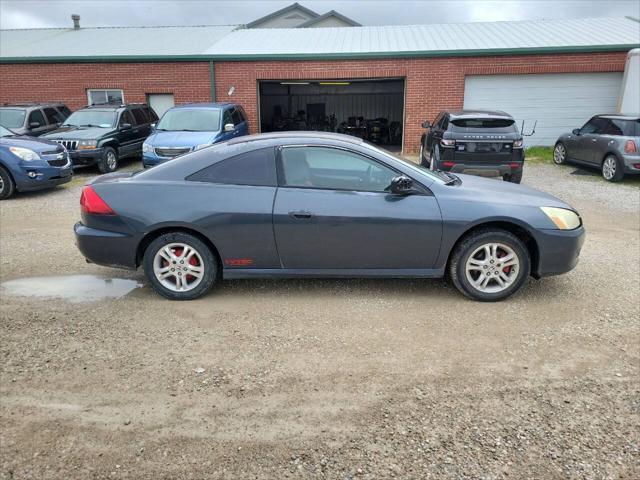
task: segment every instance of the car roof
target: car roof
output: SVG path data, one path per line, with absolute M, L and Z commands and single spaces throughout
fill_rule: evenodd
M 638 114 L 601 114 L 595 116 L 597 117 L 614 119 L 627 120 L 632 120 L 630 121 L 636 120 L 636 121 L 640 120 L 640 115 Z
M 452 119 L 461 118 L 476 118 L 480 117 L 485 118 L 507 118 L 512 119 L 513 117 L 504 111 L 496 110 L 470 109 L 465 110 L 448 110 L 446 111 Z
M 129 107 L 145 107 L 148 105 L 144 103 L 117 104 L 110 104 L 107 103 L 103 104 L 99 104 L 87 105 L 78 110 L 94 109 L 97 110 L 113 111 Z
M 223 108 L 229 106 L 233 106 L 237 104 L 226 102 L 220 102 L 216 103 L 212 102 L 204 102 L 202 103 L 190 103 L 178 105 L 172 107 L 173 109 L 188 108 Z
M 283 141 L 288 139 L 293 140 L 307 139 L 313 141 L 318 141 L 322 140 L 329 141 L 338 141 L 356 144 L 360 144 L 364 142 L 362 139 L 348 135 L 328 132 L 302 131 L 292 131 L 290 132 L 277 132 L 256 134 L 238 137 L 227 142 L 228 145 L 234 145 L 256 141 L 275 140 Z
M 44 103 L 4 103 L 0 108 L 28 108 L 32 107 L 34 108 L 38 107 L 61 106 L 65 105 L 61 102 L 48 102 Z

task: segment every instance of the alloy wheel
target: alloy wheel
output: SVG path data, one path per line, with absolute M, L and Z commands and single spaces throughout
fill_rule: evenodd
M 602 170 L 603 177 L 607 180 L 611 180 L 615 176 L 617 168 L 616 160 L 610 156 L 605 159 L 603 163 Z
M 489 243 L 476 248 L 468 258 L 465 265 L 465 271 L 466 277 L 469 282 L 476 290 L 486 293 L 498 293 L 507 289 L 515 282 L 518 277 L 520 262 L 518 256 L 511 247 L 502 243 Z
M 198 286 L 202 280 L 205 272 L 204 262 L 199 252 L 191 246 L 183 243 L 171 243 L 158 250 L 153 261 L 153 271 L 158 281 L 166 288 L 174 292 L 184 292 L 192 290 Z
M 110 151 L 107 154 L 106 162 L 109 169 L 110 170 L 115 170 L 117 167 L 117 159 L 115 155 L 115 153 Z
M 4 190 L 5 186 L 5 185 L 4 181 L 0 175 L 0 193 L 1 195 Z
M 554 149 L 553 156 L 554 162 L 557 164 L 561 164 L 565 161 L 566 152 L 565 148 L 562 144 L 558 144 Z

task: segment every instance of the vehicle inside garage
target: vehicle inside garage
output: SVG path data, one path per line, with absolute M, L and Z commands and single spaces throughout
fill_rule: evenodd
M 322 131 L 342 133 L 362 138 L 389 148 L 399 148 L 402 144 L 404 108 L 404 79 L 385 79 L 383 80 L 319 80 L 307 81 L 297 80 L 259 81 L 260 109 L 260 126 L 262 132 L 304 130 Z

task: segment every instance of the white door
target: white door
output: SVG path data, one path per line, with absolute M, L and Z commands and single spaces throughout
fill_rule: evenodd
M 174 107 L 174 99 L 173 94 L 148 94 L 147 97 L 149 106 L 155 111 L 159 118 L 170 108 Z
M 560 135 L 582 125 L 595 114 L 615 113 L 622 81 L 622 73 L 571 73 L 566 74 L 485 75 L 474 75 L 465 77 L 464 109 L 477 109 L 502 110 L 515 117 L 520 129 L 523 119 L 525 123 L 524 132 L 529 133 L 537 119 L 536 132 L 534 136 L 525 138 L 525 146 L 541 145 L 546 146 L 553 145 Z

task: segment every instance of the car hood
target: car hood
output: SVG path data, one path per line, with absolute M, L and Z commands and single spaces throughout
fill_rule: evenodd
M 217 136 L 219 132 L 198 132 L 176 131 L 156 131 L 144 142 L 156 147 L 194 147 L 203 144 L 212 143 Z
M 44 139 L 41 137 L 35 138 L 30 136 L 21 135 L 17 136 L 5 137 L 0 138 L 0 144 L 4 146 L 10 146 L 26 148 L 30 149 L 38 153 L 56 151 L 62 152 L 63 148 L 58 144 L 52 141 Z
M 458 185 L 447 186 L 446 188 L 451 188 L 451 195 L 457 197 L 461 200 L 473 201 L 475 203 L 493 203 L 505 205 L 528 206 L 532 206 L 539 207 L 543 206 L 556 207 L 570 209 L 575 211 L 575 209 L 566 203 L 550 194 L 527 187 L 522 185 L 496 179 L 462 174 L 456 174 L 460 179 L 462 183 Z
M 62 127 L 46 134 L 40 137 L 41 138 L 68 140 L 82 140 L 99 139 L 106 135 L 116 132 L 113 128 L 90 127 L 77 127 Z

